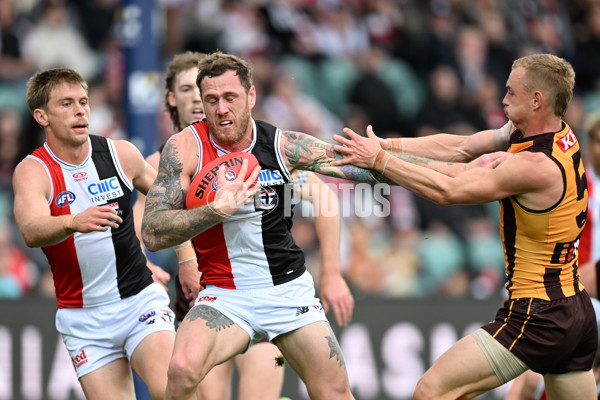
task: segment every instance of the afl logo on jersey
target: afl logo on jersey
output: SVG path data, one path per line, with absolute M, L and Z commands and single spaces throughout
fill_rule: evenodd
M 69 191 L 62 191 L 56 196 L 55 203 L 57 206 L 62 208 L 70 205 L 74 202 L 76 197 L 75 194 Z

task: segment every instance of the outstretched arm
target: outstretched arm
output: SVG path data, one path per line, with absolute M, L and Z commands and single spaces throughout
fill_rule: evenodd
M 334 145 L 322 141 L 314 137 L 304 133 L 288 131 L 283 131 L 281 138 L 280 149 L 284 157 L 287 167 L 292 171 L 297 169 L 313 171 L 322 174 L 345 179 L 363 182 L 375 183 L 384 182 L 383 177 L 376 172 L 363 168 L 357 167 L 353 165 L 344 165 L 336 166 L 332 164 L 333 160 L 342 160 L 342 155 L 334 151 Z
M 300 198 L 311 202 L 315 210 L 315 224 L 317 236 L 320 244 L 321 252 L 320 295 L 325 313 L 332 309 L 338 325 L 345 326 L 351 321 L 354 307 L 354 299 L 341 273 L 340 256 L 340 215 L 338 198 L 334 191 L 315 174 L 307 171 L 306 181 L 300 188 Z
M 335 146 L 335 150 L 345 156 L 343 160 L 337 160 L 332 163 L 335 165 L 341 165 L 350 163 L 359 167 L 370 168 L 374 168 L 376 162 L 386 163 L 390 161 L 383 157 L 388 153 L 401 160 L 418 166 L 425 167 L 448 176 L 454 177 L 469 169 L 480 167 L 493 168 L 512 155 L 501 151 L 483 155 L 469 162 L 461 162 L 439 161 L 424 157 L 405 153 L 398 153 L 389 151 L 380 153 L 380 150 L 388 150 L 385 146 L 385 141 L 375 135 L 370 125 L 367 130 L 367 137 L 358 135 L 348 128 L 344 129 L 344 133 L 350 138 L 345 138 L 335 134 L 334 139 L 342 145 Z
M 378 141 L 369 126 L 366 138 L 358 135 L 348 128 L 344 131 L 352 139 L 345 145 L 347 154 L 358 155 L 358 164 L 371 163 L 373 169 L 385 176 L 390 182 L 402 186 L 420 196 L 440 204 L 480 204 L 502 199 L 509 196 L 533 192 L 545 192 L 552 196 L 559 170 L 549 158 L 540 153 L 525 152 L 513 155 L 497 165 L 492 164 L 492 168 L 479 166 L 467 169 L 455 175 L 446 174 L 428 167 L 411 163 L 393 156 L 378 146 Z M 378 148 L 374 155 L 371 151 Z
M 415 138 L 396 138 L 380 139 L 381 147 L 385 150 L 396 154 L 417 156 L 437 160 L 463 163 L 471 161 L 484 154 L 507 150 L 511 132 L 515 129 L 509 120 L 504 126 L 498 129 L 481 131 L 471 135 L 458 135 L 443 133 Z

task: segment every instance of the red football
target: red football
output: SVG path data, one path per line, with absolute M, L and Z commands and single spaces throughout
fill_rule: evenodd
M 192 208 L 201 206 L 211 202 L 214 200 L 216 189 L 217 173 L 220 165 L 225 165 L 225 178 L 230 181 L 235 180 L 241 169 L 244 159 L 248 159 L 248 167 L 245 178 L 247 178 L 259 164 L 258 160 L 252 153 L 244 152 L 233 152 L 217 158 L 205 165 L 194 178 L 191 184 L 186 197 L 186 208 Z

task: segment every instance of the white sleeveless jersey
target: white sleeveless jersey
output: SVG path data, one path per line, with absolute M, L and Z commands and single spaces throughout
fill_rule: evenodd
M 79 165 L 74 165 L 64 162 L 54 155 L 46 143 L 27 157 L 39 161 L 47 171 L 51 184 L 51 193 L 48 201 L 52 216 L 80 213 L 92 206 L 110 205 L 116 209 L 123 222 L 117 230 L 109 227 L 106 232 L 75 233 L 56 245 L 43 247 L 52 271 L 59 308 L 76 308 L 96 306 L 111 303 L 136 294 L 152 283 L 152 275 L 141 249 L 141 245 L 135 234 L 131 203 L 132 183 L 128 181 L 121 167 L 113 142 L 103 137 L 90 135 L 88 142 L 91 150 L 85 161 Z
M 246 151 L 255 155 L 261 167 L 261 171 L 258 179 L 260 187 L 252 203 L 245 205 L 232 216 L 201 233 L 192 239 L 198 258 L 198 268 L 203 274 L 202 283 L 229 289 L 242 289 L 272 287 L 288 282 L 302 275 L 306 270 L 303 252 L 296 244 L 291 233 L 293 213 L 291 199 L 293 195 L 293 181 L 279 149 L 281 130 L 263 121 L 253 120 L 253 142 Z M 224 149 L 218 147 L 210 138 L 207 122 L 203 120 L 189 126 L 198 143 L 199 159 L 196 174 L 209 162 L 226 153 Z

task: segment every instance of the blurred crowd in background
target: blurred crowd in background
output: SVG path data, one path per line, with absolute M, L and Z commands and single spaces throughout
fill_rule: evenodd
M 586 123 L 600 107 L 600 0 L 156 0 L 157 14 L 161 25 L 160 62 L 164 68 L 175 53 L 190 50 L 208 53 L 218 49 L 240 56 L 253 63 L 258 102 L 252 114 L 284 129 L 310 133 L 328 142 L 347 125 L 363 135 L 369 123 L 381 137 L 409 137 L 445 132 L 462 135 L 501 126 L 506 122 L 501 103 L 513 60 L 529 53 L 548 52 L 570 60 L 576 72 L 576 92 L 565 118 L 586 150 Z M 125 61 L 117 32 L 122 4 L 117 0 L 0 0 L 0 297 L 13 298 L 28 295 L 54 296 L 52 281 L 43 252 L 25 247 L 12 217 L 12 173 L 16 164 L 45 140 L 29 114 L 25 100 L 25 81 L 37 70 L 59 66 L 75 69 L 88 81 L 91 109 L 90 133 L 118 139 L 127 138 L 123 110 Z M 397 186 L 384 196 L 390 207 L 384 218 L 369 211 L 376 201 L 369 191 L 338 191 L 342 205 L 342 256 L 344 275 L 359 300 L 360 293 L 388 297 L 469 296 L 482 299 L 501 294 L 504 281 L 504 262 L 498 228 L 498 204 L 442 207 L 420 198 Z M 307 265 L 318 278 L 319 250 L 310 209 L 301 205 L 296 212 L 294 234 L 307 256 Z M 157 142 L 162 144 L 173 132 L 167 115 L 159 112 Z M 177 264 L 172 252 L 165 251 L 158 262 L 174 276 Z M 349 183 L 323 178 L 338 188 Z

